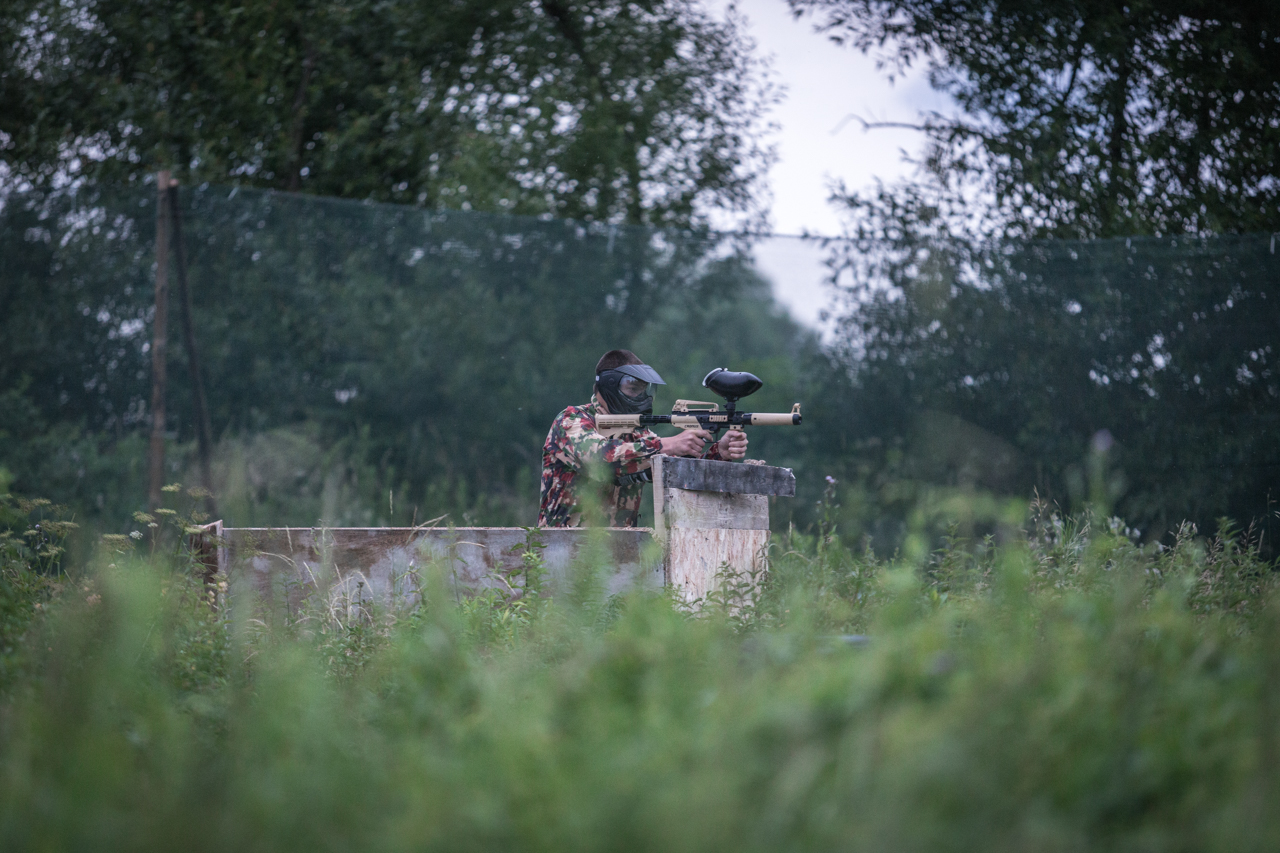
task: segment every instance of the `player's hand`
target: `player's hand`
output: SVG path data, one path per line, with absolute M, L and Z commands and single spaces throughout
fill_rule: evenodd
M 743 459 L 747 453 L 748 439 L 744 431 L 730 430 L 718 443 L 718 452 L 720 457 L 725 460 L 736 461 Z
M 705 430 L 697 429 L 688 429 L 675 436 L 662 438 L 662 451 L 665 455 L 674 456 L 701 456 L 707 441 L 711 440 L 711 433 Z

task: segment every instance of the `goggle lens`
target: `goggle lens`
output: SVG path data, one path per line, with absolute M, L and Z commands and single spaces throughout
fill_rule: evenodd
M 647 396 L 649 392 L 650 383 L 641 380 L 630 376 L 624 376 L 619 386 L 622 393 L 631 398 L 641 398 Z

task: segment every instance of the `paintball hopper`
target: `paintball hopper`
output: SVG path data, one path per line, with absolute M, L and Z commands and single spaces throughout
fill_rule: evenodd
M 702 385 L 711 390 L 731 403 L 754 393 L 763 386 L 763 381 L 751 373 L 743 372 L 732 372 L 722 368 L 718 368 L 711 371 L 702 381 Z

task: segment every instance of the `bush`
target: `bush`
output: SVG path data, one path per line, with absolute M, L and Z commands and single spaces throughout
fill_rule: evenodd
M 116 555 L 89 575 L 93 591 L 67 586 L 28 641 L 34 665 L 0 710 L 0 837 L 5 849 L 418 850 L 499 849 L 775 850 L 1106 849 L 1188 850 L 1268 848 L 1280 825 L 1266 806 L 1277 794 L 1275 709 L 1280 706 L 1280 609 L 1270 567 L 1240 533 L 1227 528 L 1207 543 L 1185 527 L 1170 548 L 1135 545 L 1120 525 L 1094 517 L 1062 518 L 1042 510 L 1023 539 L 1005 544 L 955 542 L 916 565 L 848 551 L 829 527 L 781 539 L 759 600 L 711 602 L 698 617 L 683 613 L 665 596 L 637 594 L 603 604 L 498 594 L 460 607 L 441 589 L 402 610 L 316 615 L 268 628 L 247 606 L 209 608 L 210 589 L 178 563 Z M 538 569 L 535 540 L 526 567 Z
M 19 498 L 7 492 L 7 472 L 0 468 L 0 694 L 14 681 L 27 659 L 24 640 L 31 626 L 60 586 L 65 540 L 78 525 L 66 518 L 66 508 L 53 505 L 49 500 Z

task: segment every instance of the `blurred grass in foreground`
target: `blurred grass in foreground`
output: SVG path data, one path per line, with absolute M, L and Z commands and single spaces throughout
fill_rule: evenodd
M 530 598 L 496 595 L 459 604 L 438 589 L 412 610 L 317 614 L 270 628 L 244 607 L 210 609 L 223 592 L 197 583 L 178 558 L 111 555 L 129 546 L 118 536 L 90 570 L 61 576 L 54 592 L 31 580 L 42 571 L 16 544 L 2 553 L 4 612 L 26 609 L 23 665 L 8 672 L 0 699 L 0 847 L 6 850 L 821 850 L 1275 850 L 1280 822 L 1269 807 L 1280 794 L 1280 607 L 1271 568 L 1241 534 L 1228 528 L 1209 540 L 1184 527 L 1172 547 L 1136 546 L 1117 523 L 1036 511 L 1020 541 L 955 543 L 914 564 L 852 552 L 827 527 L 778 541 L 766 590 L 749 604 L 731 590 L 694 618 L 661 596 Z M 853 632 L 873 638 L 855 647 L 841 638 Z

